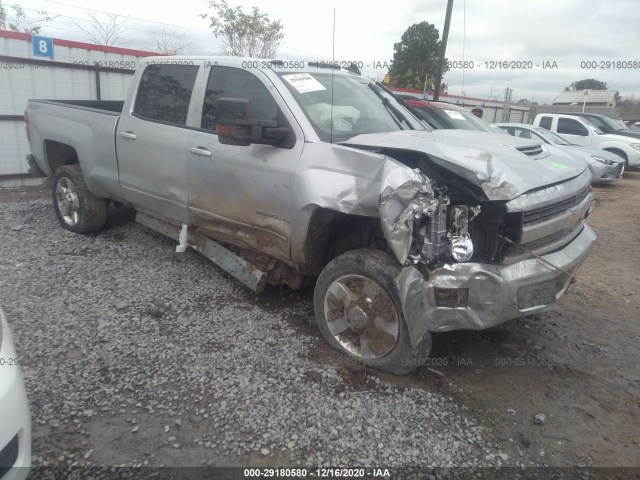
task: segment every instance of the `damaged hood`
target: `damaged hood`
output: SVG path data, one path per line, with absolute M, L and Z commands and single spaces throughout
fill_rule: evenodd
M 510 200 L 528 191 L 570 179 L 582 173 L 586 167 L 584 162 L 549 154 L 547 150 L 532 156 L 519 152 L 518 147 L 532 147 L 539 144 L 530 140 L 520 139 L 511 136 L 463 130 L 439 130 L 431 132 L 414 130 L 407 130 L 396 132 L 358 135 L 341 144 L 352 147 L 378 151 L 393 157 L 393 151 L 403 150 L 427 154 L 433 162 L 462 177 L 481 188 L 489 200 Z

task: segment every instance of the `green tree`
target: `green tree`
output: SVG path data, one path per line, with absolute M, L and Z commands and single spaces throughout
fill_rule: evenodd
M 607 90 L 608 88 L 606 83 L 595 79 L 584 79 L 576 82 L 572 82 L 568 87 L 565 87 L 565 91 L 577 91 L 589 89 L 590 90 Z
M 283 26 L 279 20 L 270 21 L 266 14 L 261 13 L 257 7 L 253 7 L 251 13 L 244 13 L 241 7 L 231 8 L 225 0 L 218 1 L 209 0 L 208 6 L 214 13 L 200 14 L 201 18 L 209 20 L 213 35 L 222 40 L 225 46 L 225 54 L 229 55 L 265 58 L 273 58 L 280 44 L 284 37 Z
M 441 46 L 439 31 L 433 24 L 424 21 L 411 25 L 403 34 L 399 42 L 394 44 L 394 55 L 390 71 L 390 84 L 396 87 L 422 90 L 425 82 L 425 75 L 430 75 L 427 84 L 427 88 L 433 88 L 434 78 L 437 72 Z M 443 74 L 448 70 L 445 63 Z
M 14 4 L 9 7 L 5 7 L 2 0 L 0 0 L 0 29 L 31 34 L 39 34 L 44 24 L 49 22 L 57 17 L 49 14 L 43 10 L 36 12 L 37 18 L 31 18 L 27 16 L 22 7 L 18 4 Z

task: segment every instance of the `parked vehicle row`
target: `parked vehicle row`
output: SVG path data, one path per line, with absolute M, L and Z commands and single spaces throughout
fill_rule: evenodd
M 555 114 L 546 113 L 536 115 L 532 125 L 541 127 L 557 134 L 572 144 L 605 150 L 620 156 L 625 162 L 625 168 L 634 169 L 640 167 L 640 140 L 631 136 L 615 134 L 605 134 L 588 120 L 580 116 L 572 114 Z
M 587 164 L 592 174 L 592 183 L 602 183 L 614 181 L 622 177 L 625 166 L 624 160 L 618 155 L 602 150 L 591 149 L 571 144 L 562 138 L 545 129 L 524 124 L 496 124 L 490 125 L 463 107 L 453 104 L 405 98 L 406 104 L 410 106 L 416 114 L 434 128 L 445 129 L 462 129 L 486 132 L 491 134 L 500 133 L 507 133 L 516 138 L 508 142 L 500 135 L 488 137 L 497 144 L 509 144 L 522 148 L 527 145 L 533 148 L 539 148 L 543 145 L 556 156 L 565 160 L 569 158 Z
M 607 183 L 621 178 L 624 172 L 625 166 L 624 160 L 619 156 L 613 153 L 607 151 L 584 147 L 572 144 L 560 136 L 550 131 L 543 128 L 521 123 L 494 123 L 499 127 L 511 135 L 520 138 L 531 138 L 542 142 L 547 145 L 552 145 L 556 148 L 560 149 L 564 153 L 587 162 L 592 174 L 592 184 L 601 183 Z

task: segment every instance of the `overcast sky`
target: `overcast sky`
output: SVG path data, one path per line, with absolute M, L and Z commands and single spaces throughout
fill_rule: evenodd
M 640 95 L 640 58 L 639 41 L 640 0 L 539 0 L 533 1 L 455 0 L 447 51 L 448 59 L 473 61 L 473 68 L 450 70 L 444 77 L 451 94 L 502 99 L 507 86 L 514 90 L 513 101 L 523 98 L 540 102 L 550 102 L 571 82 L 592 77 L 607 83 L 611 90 L 619 90 L 622 96 Z M 336 14 L 335 59 L 361 61 L 366 65 L 392 60 L 393 45 L 411 24 L 426 21 L 434 24 L 442 34 L 447 0 L 395 0 L 386 7 L 377 7 L 374 2 L 361 0 L 309 2 L 294 2 L 290 0 L 227 0 L 231 6 L 240 5 L 247 10 L 254 4 L 271 18 L 282 20 L 286 36 L 277 57 L 293 59 L 331 59 L 332 53 L 333 8 Z M 184 0 L 180 2 L 137 2 L 129 0 L 112 0 L 101 3 L 75 0 L 20 0 L 21 4 L 31 16 L 37 9 L 60 15 L 42 34 L 81 41 L 89 39 L 75 24 L 87 26 L 82 9 L 105 10 L 129 16 L 125 47 L 153 50 L 153 32 L 175 25 L 174 33 L 184 33 L 192 54 L 218 54 L 222 44 L 208 32 L 208 22 L 197 16 L 208 11 L 207 0 Z M 485 62 L 531 62 L 533 69 L 488 69 Z M 601 62 L 636 61 L 636 69 L 600 68 Z M 365 68 L 365 74 L 381 78 L 385 71 Z M 581 68 L 581 62 L 595 62 L 596 69 Z M 542 68 L 555 62 L 557 68 Z

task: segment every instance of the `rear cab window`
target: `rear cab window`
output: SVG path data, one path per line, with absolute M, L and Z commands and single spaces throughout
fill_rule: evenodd
M 186 126 L 190 101 L 199 67 L 195 65 L 153 64 L 146 67 L 139 83 L 133 111 L 133 115 L 142 119 L 180 126 Z
M 544 116 L 540 118 L 539 126 L 545 129 L 550 130 L 551 130 L 553 118 L 552 117 Z

